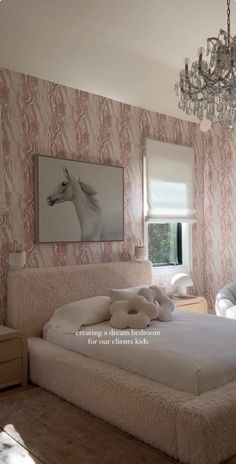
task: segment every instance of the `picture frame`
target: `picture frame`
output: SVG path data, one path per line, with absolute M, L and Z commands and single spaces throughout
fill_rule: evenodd
M 80 161 L 36 154 L 34 158 L 35 184 L 35 243 L 77 242 L 93 242 L 124 241 L 124 167 Z

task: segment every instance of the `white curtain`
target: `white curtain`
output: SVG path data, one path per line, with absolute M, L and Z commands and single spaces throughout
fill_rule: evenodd
M 154 222 L 195 222 L 194 194 L 194 152 L 192 148 L 158 141 L 150 139 L 146 139 L 146 155 L 144 173 L 144 187 L 145 217 L 147 221 Z

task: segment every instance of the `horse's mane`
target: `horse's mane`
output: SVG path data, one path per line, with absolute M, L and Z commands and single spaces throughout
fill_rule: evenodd
M 100 211 L 101 209 L 99 205 L 98 200 L 94 197 L 97 193 L 92 187 L 85 183 L 79 180 L 80 181 L 78 181 L 81 187 L 81 188 L 86 196 L 91 205 L 97 210 Z

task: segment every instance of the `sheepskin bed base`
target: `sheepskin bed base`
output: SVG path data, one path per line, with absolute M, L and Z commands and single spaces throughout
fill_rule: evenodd
M 34 387 L 26 390 L 10 392 L 2 398 L 0 393 L 0 464 L 7 464 L 128 464 L 178 464 L 178 462 L 152 447 L 131 436 L 102 420 L 91 415 L 80 408 L 65 401 L 45 390 L 38 387 Z
M 99 417 L 177 459 L 182 463 L 191 464 L 218 464 L 236 455 L 236 381 L 230 384 L 197 397 L 187 393 L 181 392 L 101 362 L 68 351 L 39 338 L 33 337 L 29 339 L 29 356 L 30 378 L 33 383 L 50 391 L 94 415 Z

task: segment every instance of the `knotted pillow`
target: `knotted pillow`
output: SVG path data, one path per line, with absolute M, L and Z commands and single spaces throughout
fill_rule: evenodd
M 168 322 L 172 320 L 172 312 L 174 311 L 175 307 L 175 306 L 173 302 L 159 287 L 155 286 L 152 286 L 148 288 L 144 287 L 139 291 L 139 295 L 143 296 L 148 302 L 158 304 L 159 313 L 158 314 L 156 318 L 158 320 L 164 322 Z
M 155 319 L 159 313 L 159 309 L 157 305 L 151 302 L 147 302 L 144 296 L 138 295 L 129 298 L 128 300 L 122 300 L 116 301 L 110 305 L 109 309 L 112 316 L 110 322 L 111 326 L 118 329 L 123 329 L 127 328 L 136 329 L 144 329 L 150 324 L 150 320 Z

